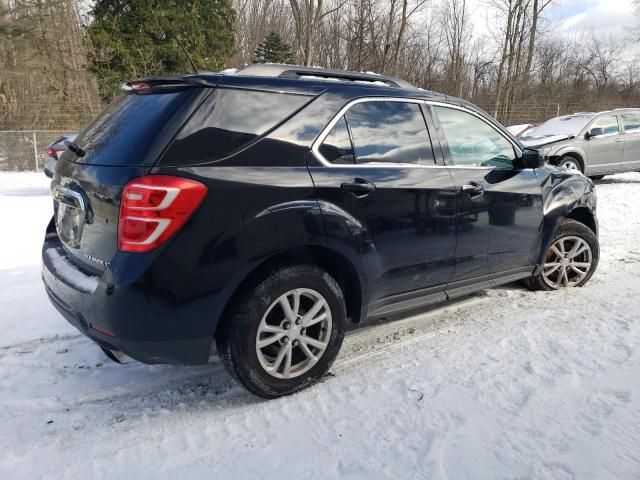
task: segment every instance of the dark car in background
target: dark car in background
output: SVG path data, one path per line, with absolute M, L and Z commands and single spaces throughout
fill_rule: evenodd
M 549 161 L 568 169 L 579 171 L 594 179 L 599 179 L 607 174 L 640 171 L 640 109 L 624 108 L 603 112 L 582 112 L 553 118 L 538 126 L 527 130 L 521 138 L 524 145 L 539 148 Z
M 64 133 L 45 148 L 44 153 L 44 172 L 46 176 L 52 178 L 55 166 L 63 152 L 67 149 L 65 142 L 73 142 L 78 134 L 76 133 Z
M 123 353 L 145 363 L 207 363 L 213 344 L 229 373 L 251 392 L 269 398 L 292 393 L 323 378 L 339 352 L 347 323 L 404 312 L 517 280 L 525 280 L 531 288 L 550 290 L 584 285 L 595 272 L 599 256 L 593 182 L 579 173 L 544 164 L 538 151 L 526 149 L 489 115 L 463 100 L 423 90 L 393 77 L 283 65 L 247 66 L 232 75 L 206 73 L 131 81 L 123 94 L 77 137 L 72 149 L 64 152 L 56 166 L 52 186 L 55 213 L 47 228 L 42 253 L 42 278 L 51 301 L 64 317 L 115 359 Z

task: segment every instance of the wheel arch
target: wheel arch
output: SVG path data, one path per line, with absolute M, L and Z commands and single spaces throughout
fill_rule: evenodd
M 559 166 L 563 157 L 569 157 L 576 160 L 579 164 L 583 174 L 586 170 L 586 166 L 584 156 L 583 154 L 575 150 L 569 150 L 565 151 L 562 151 L 554 155 L 554 163 Z
M 344 295 L 347 317 L 351 318 L 354 323 L 358 323 L 364 316 L 363 305 L 363 288 L 361 277 L 353 263 L 343 254 L 333 249 L 319 245 L 306 245 L 285 250 L 275 254 L 260 263 L 250 270 L 235 288 L 229 297 L 223 310 L 216 328 L 216 335 L 234 302 L 242 292 L 258 283 L 276 268 L 290 264 L 309 263 L 316 265 L 328 272 L 338 283 Z
M 595 217 L 591 211 L 587 207 L 583 206 L 578 206 L 580 207 L 575 208 L 568 213 L 565 218 L 575 220 L 583 224 L 589 228 L 597 235 L 598 231 L 597 223 Z

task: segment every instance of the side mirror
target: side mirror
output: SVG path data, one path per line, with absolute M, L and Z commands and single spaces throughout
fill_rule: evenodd
M 602 128 L 594 127 L 587 132 L 585 136 L 586 139 L 590 139 L 590 138 L 599 136 L 604 134 L 604 129 Z
M 530 168 L 534 169 L 539 168 L 543 166 L 545 162 L 545 158 L 543 154 L 538 149 L 530 148 L 525 148 L 522 155 L 520 159 L 521 168 Z

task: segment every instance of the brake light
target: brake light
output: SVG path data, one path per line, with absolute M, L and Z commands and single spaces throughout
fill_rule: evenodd
M 118 249 L 122 251 L 135 252 L 146 252 L 154 249 L 163 244 L 180 229 L 201 203 L 207 192 L 206 186 L 199 182 L 181 177 L 162 175 L 150 175 L 133 180 L 126 185 L 123 191 L 120 209 L 118 229 Z
M 59 154 L 65 151 L 65 148 L 46 148 L 45 151 L 45 156 L 50 157 L 57 159 L 59 158 Z

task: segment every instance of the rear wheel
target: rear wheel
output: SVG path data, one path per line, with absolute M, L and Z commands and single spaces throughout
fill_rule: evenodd
M 567 218 L 560 226 L 545 256 L 544 264 L 541 273 L 537 276 L 530 279 L 529 287 L 536 290 L 557 290 L 561 288 L 582 286 L 591 278 L 597 267 L 599 259 L 599 245 L 598 240 L 594 232 L 584 224 Z
M 568 156 L 565 156 L 560 159 L 559 165 L 564 168 L 570 170 L 578 171 L 582 172 L 582 167 L 579 161 L 576 159 L 572 157 Z
M 217 348 L 223 363 L 231 375 L 249 391 L 261 397 L 272 398 L 292 393 L 312 384 L 324 376 L 337 356 L 343 340 L 346 316 L 343 295 L 337 283 L 328 273 L 313 265 L 295 265 L 277 268 L 237 300 L 217 335 Z

